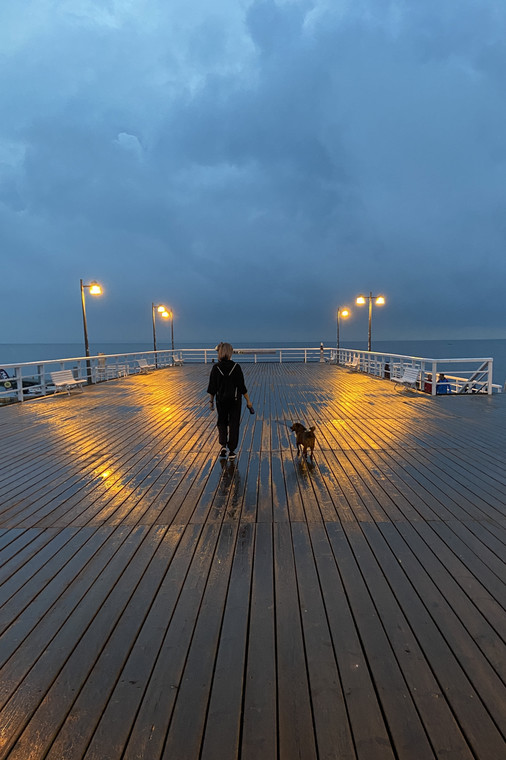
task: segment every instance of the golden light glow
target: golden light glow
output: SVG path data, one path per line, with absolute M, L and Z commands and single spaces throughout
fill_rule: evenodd
M 102 293 L 102 289 L 100 285 L 97 282 L 93 281 L 90 285 L 89 291 L 91 295 L 101 295 Z
M 366 302 L 366 298 L 362 295 L 361 295 L 357 297 L 356 302 L 359 305 L 364 305 Z
M 157 311 L 160 313 L 166 312 L 166 307 L 162 305 L 160 305 L 157 307 Z
M 161 316 L 164 318 L 169 318 L 170 314 L 165 310 L 164 309 L 161 313 Z
M 340 316 L 344 318 L 346 318 L 350 316 L 350 311 L 347 309 L 344 309 L 340 310 Z
M 378 296 L 375 301 L 375 304 L 378 305 L 384 305 L 385 303 L 385 298 L 382 296 Z

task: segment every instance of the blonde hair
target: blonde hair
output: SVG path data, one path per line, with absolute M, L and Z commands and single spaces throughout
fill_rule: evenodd
M 230 343 L 220 342 L 217 347 L 218 356 L 218 360 L 226 359 L 230 359 L 232 355 L 233 351 L 233 347 Z

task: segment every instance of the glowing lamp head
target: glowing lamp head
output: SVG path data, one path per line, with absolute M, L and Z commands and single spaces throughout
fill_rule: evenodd
M 378 296 L 375 301 L 375 304 L 378 305 L 384 305 L 385 303 L 385 298 L 382 296 Z
M 166 307 L 162 305 L 160 305 L 157 307 L 157 311 L 162 314 L 164 312 L 166 312 Z
M 102 293 L 102 289 L 100 285 L 97 282 L 93 281 L 90 285 L 89 291 L 91 295 L 101 295 Z
M 349 310 L 345 308 L 346 309 L 342 309 L 340 312 L 341 317 L 346 318 L 350 316 L 350 312 Z
M 161 310 L 161 317 L 166 319 L 169 318 L 170 315 L 168 311 L 167 310 L 163 310 L 162 312 Z
M 361 295 L 357 297 L 356 302 L 359 305 L 363 305 L 366 303 L 366 299 L 365 296 Z

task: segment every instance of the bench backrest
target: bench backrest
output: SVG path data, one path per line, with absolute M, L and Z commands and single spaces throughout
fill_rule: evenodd
M 54 384 L 62 384 L 66 383 L 71 384 L 76 382 L 71 370 L 67 369 L 68 370 L 63 370 L 51 372 L 51 379 Z
M 146 359 L 138 359 L 137 362 L 138 366 L 141 367 L 148 367 Z
M 404 373 L 401 379 L 402 381 L 413 382 L 417 380 L 420 372 L 419 368 L 413 367 L 409 367 L 404 369 Z

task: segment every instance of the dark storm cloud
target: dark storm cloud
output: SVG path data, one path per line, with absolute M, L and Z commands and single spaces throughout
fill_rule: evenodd
M 226 334 L 232 339 L 312 340 L 333 335 L 335 310 L 362 291 L 384 292 L 388 300 L 377 326 L 378 337 L 468 336 L 470 329 L 489 336 L 502 336 L 501 286 L 505 271 L 506 110 L 503 97 L 506 61 L 501 39 L 506 13 L 498 2 L 344 2 L 246 2 L 241 9 L 236 3 L 122 3 L 52 2 L 41 0 L 3 11 L 4 65 L 0 73 L 0 216 L 6 267 L 2 292 L 3 323 L 21 301 L 29 304 L 3 340 L 79 340 L 81 326 L 77 292 L 79 277 L 102 279 L 108 291 L 97 310 L 104 339 L 144 339 L 151 300 L 169 301 L 178 317 L 180 338 L 196 341 Z M 363 337 L 359 318 L 348 333 Z M 470 297 L 480 309 L 469 309 Z

